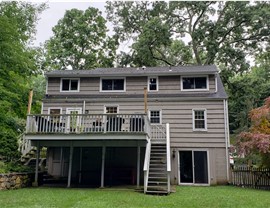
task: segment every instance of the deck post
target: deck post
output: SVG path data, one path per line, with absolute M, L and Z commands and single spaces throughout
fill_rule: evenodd
M 102 149 L 102 160 L 101 175 L 101 187 L 99 188 L 104 188 L 104 178 L 105 166 L 105 162 L 106 150 L 106 146 L 103 146 Z
M 38 170 L 39 164 L 40 150 L 40 143 L 38 140 L 37 144 L 36 157 L 35 173 L 35 180 L 33 184 L 32 185 L 37 187 L 38 185 Z
M 82 147 L 80 147 L 80 157 L 79 170 L 79 184 L 81 184 L 82 172 Z
M 71 180 L 72 168 L 73 152 L 73 144 L 71 141 L 70 152 L 69 163 L 68 178 L 68 182 L 67 187 L 69 188 L 71 184 Z
M 140 146 L 138 146 L 137 149 L 137 188 L 139 188 L 140 184 Z

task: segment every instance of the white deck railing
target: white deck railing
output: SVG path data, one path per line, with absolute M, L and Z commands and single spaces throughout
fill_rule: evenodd
M 49 133 L 57 134 L 66 133 L 74 133 L 78 134 L 83 133 L 95 133 L 118 132 L 146 133 L 150 136 L 150 125 L 148 117 L 144 114 L 69 114 L 53 115 L 42 114 L 38 115 L 27 115 L 27 122 L 26 133 L 44 134 Z

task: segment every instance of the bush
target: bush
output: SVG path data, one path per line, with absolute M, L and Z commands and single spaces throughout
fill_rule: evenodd
M 9 163 L 0 162 L 0 173 L 4 173 L 17 172 L 32 172 L 33 170 L 33 169 L 27 166 L 19 164 L 18 162 L 7 162 Z

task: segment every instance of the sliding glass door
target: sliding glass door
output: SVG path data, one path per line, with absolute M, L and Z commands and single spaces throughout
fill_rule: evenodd
M 179 151 L 179 158 L 180 166 L 179 164 L 180 178 L 180 183 L 185 184 L 207 184 L 209 183 L 208 170 L 208 158 L 207 151 L 201 151 L 191 150 L 187 151 L 186 150 L 182 151 Z

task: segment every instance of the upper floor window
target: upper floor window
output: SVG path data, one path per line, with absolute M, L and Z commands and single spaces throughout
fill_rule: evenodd
M 149 111 L 150 117 L 150 123 L 153 124 L 161 124 L 161 111 L 159 110 L 151 110 Z
M 125 79 L 121 78 L 122 79 L 102 79 L 101 82 L 101 91 L 124 91 L 125 89 Z
M 208 80 L 206 76 L 202 77 L 182 77 L 181 88 L 181 90 L 208 90 Z
M 156 77 L 148 77 L 148 91 L 158 91 L 158 78 Z
M 193 130 L 196 131 L 206 131 L 207 129 L 207 122 L 206 113 L 206 109 L 194 109 L 193 112 Z
M 61 80 L 60 91 L 63 92 L 79 92 L 79 79 L 74 79 L 62 78 Z

